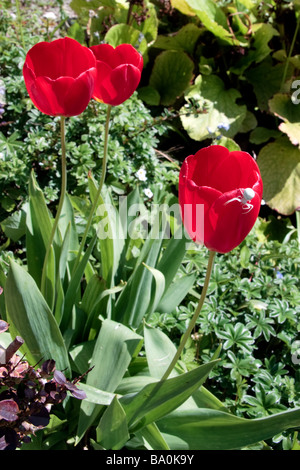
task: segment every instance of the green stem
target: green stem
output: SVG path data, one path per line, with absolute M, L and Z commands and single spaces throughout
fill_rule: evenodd
M 107 152 L 108 144 L 109 126 L 111 110 L 112 105 L 107 105 L 107 109 L 104 140 L 104 147 L 102 165 L 102 172 L 100 182 L 95 197 L 94 202 L 91 209 L 87 223 L 81 242 L 75 264 L 73 269 L 73 273 L 74 272 L 79 263 L 81 256 L 87 237 L 89 231 L 91 226 L 93 217 L 99 202 L 100 195 L 105 181 L 107 164 Z
M 66 158 L 66 153 L 65 130 L 65 117 L 61 116 L 60 120 L 61 140 L 61 148 L 62 152 L 61 167 L 62 171 L 61 176 L 61 190 L 59 203 L 56 215 L 50 236 L 44 262 L 42 274 L 41 287 L 41 291 L 45 296 L 45 289 L 46 277 L 47 265 L 49 256 L 54 239 L 57 228 L 63 205 L 66 193 L 67 181 Z
M 204 284 L 199 301 L 198 305 L 186 331 L 184 334 L 176 353 L 173 359 L 168 368 L 160 380 L 166 380 L 176 365 L 177 362 L 180 357 L 183 350 L 194 328 L 199 315 L 206 297 L 207 292 L 212 271 L 215 254 L 215 252 L 211 251 L 209 253 L 209 257 L 207 270 Z
M 300 24 L 300 14 L 299 14 L 294 34 L 289 52 L 289 54 L 287 58 L 283 75 L 281 83 L 280 90 L 282 91 L 283 86 L 285 82 L 289 64 L 293 51 L 297 36 Z

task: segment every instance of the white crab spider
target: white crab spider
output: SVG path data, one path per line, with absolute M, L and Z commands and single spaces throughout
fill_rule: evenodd
M 253 205 L 248 202 L 254 198 L 255 194 L 255 193 L 252 188 L 246 188 L 243 192 L 240 188 L 241 195 L 237 197 L 231 199 L 224 204 L 226 205 L 233 201 L 237 201 L 241 203 L 242 205 L 242 209 L 246 211 L 242 213 L 245 214 L 249 213 L 253 208 Z

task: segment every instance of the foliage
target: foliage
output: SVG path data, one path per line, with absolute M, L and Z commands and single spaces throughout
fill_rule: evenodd
M 79 390 L 75 384 L 79 379 L 72 383 L 68 381 L 62 372 L 56 370 L 55 361 L 47 360 L 38 369 L 31 366 L 16 353 L 23 342 L 22 338 L 16 337 L 6 348 L 0 347 L 0 430 L 0 450 L 14 450 L 23 444 L 30 442 L 30 435 L 47 426 L 50 420 L 50 412 L 52 407 L 61 403 L 66 399 L 68 390 L 75 397 L 79 399 L 85 399 L 85 393 Z M 10 325 L 0 319 L 0 333 L 6 331 Z
M 52 25 L 42 18 L 43 28 L 38 28 L 33 16 L 11 19 L 5 12 L 1 12 L 1 75 L 6 93 L 0 133 L 2 194 L 2 243 L 0 261 L 0 318 L 10 323 L 10 331 L 0 336 L 3 348 L 19 335 L 25 340 L 20 349 L 31 367 L 43 358 L 53 359 L 65 375 L 56 374 L 56 386 L 72 389 L 77 377 L 87 373 L 79 386 L 87 397 L 80 402 L 69 397 L 53 409 L 48 426 L 36 433 L 30 444 L 23 443 L 23 449 L 100 449 L 211 450 L 255 448 L 290 449 L 299 447 L 297 432 L 300 423 L 299 359 L 299 245 L 289 220 L 261 219 L 248 239 L 231 253 L 217 257 L 208 294 L 195 331 L 169 379 L 162 380 L 202 290 L 208 252 L 189 244 L 182 231 L 175 190 L 179 171 L 174 161 L 158 159 L 160 138 L 178 136 L 191 149 L 196 142 L 219 142 L 231 148 L 256 149 L 266 185 L 267 203 L 289 215 L 298 207 L 297 190 L 277 181 L 277 177 L 287 179 L 291 167 L 293 183 L 297 178 L 297 115 L 287 98 L 294 75 L 298 74 L 299 62 L 293 51 L 299 17 L 297 3 L 277 2 L 265 4 L 251 0 L 235 2 L 179 0 L 161 3 L 145 1 L 122 2 L 73 0 L 71 4 L 78 18 L 66 18 L 60 1 L 60 23 Z M 58 120 L 39 114 L 27 97 L 20 73 L 27 49 L 39 40 L 67 34 L 91 45 L 104 40 L 114 45 L 125 41 L 134 44 L 143 55 L 146 66 L 140 89 L 130 100 L 112 110 L 108 154 L 108 175 L 89 230 L 85 249 L 80 253 L 80 244 L 98 187 L 104 142 L 105 106 L 92 102 L 82 115 L 67 121 L 68 188 L 54 241 L 47 252 L 54 222 L 54 203 L 58 195 L 60 152 Z M 284 28 L 291 17 L 295 26 L 285 39 Z M 278 159 L 279 150 L 286 156 L 287 165 Z M 169 120 L 176 132 L 170 134 Z

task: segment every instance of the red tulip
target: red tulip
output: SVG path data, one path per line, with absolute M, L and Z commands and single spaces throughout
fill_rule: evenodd
M 108 44 L 100 44 L 89 48 L 93 51 L 97 61 L 97 77 L 93 97 L 95 100 L 100 101 L 113 106 L 117 106 L 127 100 L 133 93 L 136 89 L 140 81 L 143 67 L 143 59 L 140 53 L 134 47 L 129 44 L 122 44 L 114 48 Z
M 23 68 L 23 74 L 27 90 L 31 99 L 36 107 L 42 112 L 48 115 L 55 116 L 63 116 L 67 117 L 81 114 L 87 106 L 92 96 L 96 74 L 96 61 L 92 52 L 75 40 L 67 37 L 49 42 L 41 42 L 36 44 L 28 51 Z
M 199 150 L 195 155 L 191 155 L 186 158 L 181 168 L 179 178 L 179 201 L 184 225 L 188 234 L 195 242 L 203 244 L 210 250 L 226 254 L 240 244 L 251 230 L 258 216 L 261 204 L 263 186 L 259 169 L 255 161 L 248 153 L 241 151 L 230 151 L 224 147 L 217 145 L 213 145 Z

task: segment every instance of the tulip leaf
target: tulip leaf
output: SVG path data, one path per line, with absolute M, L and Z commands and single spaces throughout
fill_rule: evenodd
M 33 279 L 27 271 L 15 262 L 11 260 L 10 270 L 7 279 L 5 293 L 5 297 L 9 320 L 18 333 L 25 340 L 26 355 L 31 361 L 35 363 L 41 360 L 55 359 L 57 368 L 61 370 L 65 369 L 69 370 L 69 361 L 64 341 L 56 321 L 45 300 Z
M 174 344 L 161 330 L 150 327 L 146 325 L 144 327 L 144 338 L 146 355 L 151 376 L 160 379 L 166 371 L 174 356 L 177 350 Z M 170 375 L 172 376 L 177 375 L 175 371 Z
M 130 430 L 135 431 L 163 417 L 181 405 L 199 388 L 216 363 L 216 360 L 203 365 L 193 370 L 175 377 L 170 378 L 166 380 L 146 385 L 141 391 L 133 395 L 123 396 L 120 401 L 126 413 Z
M 264 198 L 267 204 L 273 209 L 284 215 L 291 215 L 296 209 L 300 207 L 300 196 L 299 192 L 300 182 L 300 151 L 298 147 L 292 145 L 288 138 L 284 136 L 270 143 L 263 147 L 258 156 L 258 163 L 264 185 Z
M 160 96 L 160 104 L 168 106 L 174 103 L 178 97 L 182 95 L 192 79 L 194 66 L 193 62 L 185 52 L 179 51 L 168 50 L 162 52 L 155 60 L 149 82 L 149 85 L 153 88 L 157 90 Z
M 88 374 L 86 384 L 106 392 L 114 392 L 120 383 L 131 361 L 133 356 L 140 349 L 143 339 L 138 335 L 122 324 L 109 320 L 104 320 L 101 327 L 94 349 L 90 364 L 94 367 Z M 77 438 L 77 443 L 81 439 L 84 433 L 93 422 L 101 410 L 101 405 L 95 405 L 94 403 L 82 402 L 78 425 Z
M 246 106 L 237 104 L 236 100 L 241 97 L 240 93 L 235 89 L 226 90 L 223 81 L 216 75 L 203 76 L 199 75 L 195 82 L 186 93 L 187 104 L 196 100 L 199 112 L 194 113 L 185 105 L 181 110 L 181 120 L 184 128 L 192 139 L 199 141 L 209 138 L 218 130 L 218 126 L 225 124 L 229 127 L 228 130 L 222 129 L 222 135 L 233 138 L 240 129 L 247 114 L 247 110 Z
M 130 438 L 128 430 L 126 415 L 117 397 L 114 397 L 111 403 L 107 408 L 102 416 L 98 425 L 96 429 L 97 437 L 97 442 L 101 444 L 105 449 L 109 449 L 116 450 L 121 449 Z
M 211 409 L 196 408 L 188 410 L 187 409 L 177 410 L 157 422 L 158 427 L 166 441 L 172 450 L 177 450 L 182 449 L 189 450 L 237 450 L 270 438 L 288 429 L 300 427 L 300 408 L 295 409 L 258 419 L 246 419 L 235 416 L 225 412 Z

